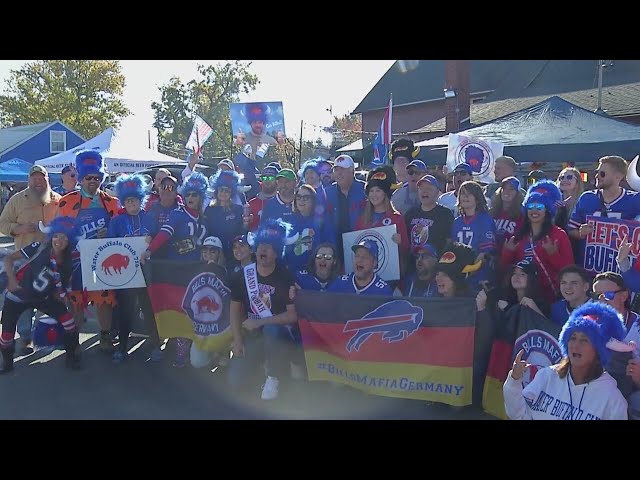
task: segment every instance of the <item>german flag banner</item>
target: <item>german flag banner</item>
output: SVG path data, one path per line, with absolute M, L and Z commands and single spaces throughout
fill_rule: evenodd
M 160 338 L 170 338 L 179 337 L 192 339 L 198 348 L 208 351 L 222 351 L 229 348 L 232 338 L 229 317 L 230 291 L 227 285 L 226 273 L 223 268 L 215 264 L 193 263 L 179 263 L 170 261 L 152 260 L 144 264 L 144 272 Z
M 508 310 L 496 324 L 496 330 L 483 391 L 483 407 L 486 412 L 499 418 L 508 419 L 504 408 L 503 385 L 512 366 L 516 354 L 522 349 L 526 350 L 522 358 L 532 365 L 525 373 L 523 377 L 523 387 L 530 383 L 539 369 L 555 364 L 562 358 L 558 337 L 561 327 L 529 308 L 524 306 L 516 305 Z
M 303 341 L 309 379 L 338 382 L 377 395 L 434 401 L 457 406 L 469 405 L 472 400 L 472 375 L 474 348 L 475 306 L 473 299 L 434 299 L 369 296 L 337 293 L 299 291 L 296 297 L 296 308 Z

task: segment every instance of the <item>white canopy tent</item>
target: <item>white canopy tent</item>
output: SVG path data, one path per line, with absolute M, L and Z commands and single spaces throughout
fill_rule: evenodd
M 74 148 L 41 160 L 37 160 L 35 164 L 44 166 L 49 172 L 58 173 L 67 165 L 75 164 L 75 157 L 78 151 L 86 149 L 93 149 L 99 151 L 105 160 L 106 168 L 109 173 L 132 173 L 153 166 L 163 164 L 187 163 L 183 160 L 166 155 L 151 149 L 126 146 L 118 143 L 113 128 L 109 127 L 99 135 Z

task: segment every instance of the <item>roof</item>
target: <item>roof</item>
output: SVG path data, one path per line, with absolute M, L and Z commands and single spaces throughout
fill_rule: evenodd
M 462 135 L 490 142 L 501 142 L 504 146 L 504 154 L 512 156 L 519 162 L 584 163 L 595 162 L 604 155 L 618 155 L 629 159 L 635 157 L 640 149 L 640 127 L 611 117 L 600 115 L 572 104 L 557 96 L 553 96 L 537 104 L 497 119 L 460 132 Z M 446 158 L 449 135 L 415 143 L 419 146 L 427 148 L 430 156 Z
M 492 92 L 487 100 L 493 101 L 529 97 L 546 97 L 572 92 L 590 90 L 598 87 L 598 60 L 470 60 L 470 71 L 471 93 Z M 394 106 L 443 99 L 443 91 L 445 72 L 445 60 L 421 60 L 415 69 L 402 73 L 397 61 L 378 82 L 356 108 L 353 113 L 359 113 L 384 108 L 392 92 Z M 603 72 L 603 87 L 611 87 L 640 82 L 640 60 L 616 60 L 607 62 Z
M 338 152 L 346 152 L 359 151 L 363 149 L 363 143 L 362 139 L 358 139 L 358 140 L 336 150 Z
M 445 60 L 419 60 L 416 68 L 410 71 L 402 71 L 399 61 L 395 62 L 354 110 L 353 114 L 384 108 L 388 105 L 390 94 L 393 94 L 393 107 L 403 105 L 443 99 L 443 90 L 445 82 Z M 529 69 L 532 61 L 520 60 L 507 61 L 501 60 L 471 60 L 470 71 L 471 93 L 487 92 L 495 90 L 510 70 Z
M 35 124 L 0 129 L 0 154 L 1 154 L 38 133 L 44 130 L 55 122 L 43 122 Z
M 617 86 L 603 87 L 602 96 L 602 107 L 605 113 L 613 117 L 619 117 L 635 115 L 640 115 L 640 82 Z M 483 103 L 472 104 L 470 111 L 471 125 L 479 125 L 529 107 L 545 100 L 549 96 L 543 95 L 530 97 L 507 99 Z M 598 98 L 598 89 L 589 89 L 561 94 L 557 96 L 575 105 L 593 112 L 597 108 Z M 408 134 L 415 134 L 439 132 L 444 132 L 446 121 L 444 117 L 438 120 L 413 131 Z

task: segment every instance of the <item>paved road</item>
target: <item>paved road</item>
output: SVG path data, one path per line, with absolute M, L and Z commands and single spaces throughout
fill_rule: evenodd
M 171 366 L 171 354 L 163 363 L 148 363 L 144 338 L 138 337 L 130 339 L 131 355 L 122 365 L 112 365 L 110 357 L 98 351 L 98 327 L 95 319 L 89 319 L 81 335 L 84 369 L 78 372 L 69 371 L 64 366 L 64 352 L 58 351 L 45 355 L 40 352 L 16 359 L 14 372 L 0 377 L 0 419 L 493 419 L 473 408 L 455 409 L 445 405 L 368 395 L 347 387 L 337 388 L 323 382 L 283 382 L 279 398 L 271 403 L 260 400 L 260 386 L 243 396 L 229 396 L 224 380 L 224 371 L 192 368 L 176 369 Z M 0 238 L 0 249 L 12 245 Z M 4 299 L 0 298 L 0 310 Z

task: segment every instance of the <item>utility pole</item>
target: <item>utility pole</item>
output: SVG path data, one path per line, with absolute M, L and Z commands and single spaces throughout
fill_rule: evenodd
M 148 147 L 149 149 L 153 148 L 151 146 L 151 141 L 150 130 L 148 130 Z
M 602 91 L 603 75 L 603 71 L 605 64 L 605 60 L 598 60 L 598 100 L 597 109 L 593 112 L 601 115 L 605 113 L 602 109 Z
M 302 146 L 303 136 L 303 120 L 301 120 L 300 140 L 299 153 L 298 165 L 298 169 L 300 169 L 301 165 Z

